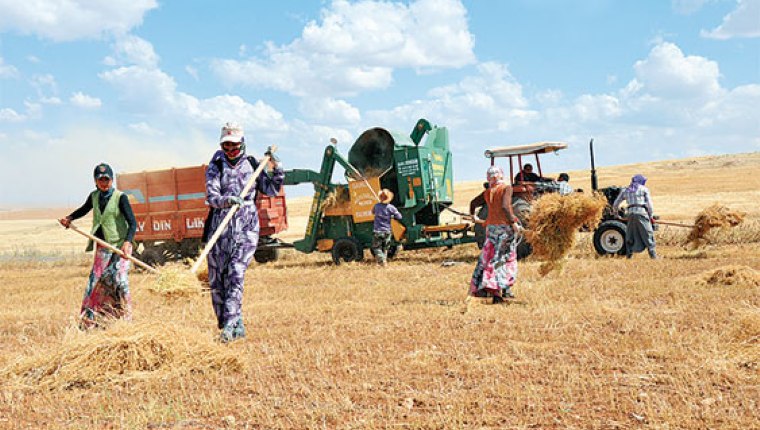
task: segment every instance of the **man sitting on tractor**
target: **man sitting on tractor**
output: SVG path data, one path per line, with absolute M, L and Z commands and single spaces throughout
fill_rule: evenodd
M 533 172 L 533 167 L 531 163 L 526 163 L 523 167 L 521 171 L 516 175 L 514 179 L 514 183 L 527 182 L 532 182 L 551 181 L 551 178 L 545 178 Z

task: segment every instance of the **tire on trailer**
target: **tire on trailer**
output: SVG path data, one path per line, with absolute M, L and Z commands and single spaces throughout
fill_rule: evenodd
M 145 263 L 151 266 L 155 267 L 163 265 L 167 262 L 167 253 L 161 245 L 157 246 L 146 247 L 140 254 L 139 259 Z
M 619 221 L 613 220 L 609 220 L 601 223 L 594 232 L 593 239 L 593 244 L 596 251 L 599 255 L 625 255 L 626 249 L 625 239 L 627 228 L 625 224 Z
M 200 238 L 193 238 L 191 239 L 184 239 L 179 245 L 178 251 L 182 258 L 195 258 L 200 255 L 203 245 Z
M 333 261 L 337 265 L 341 264 L 341 262 L 346 262 L 359 261 L 363 260 L 363 246 L 359 241 L 351 237 L 344 237 L 335 241 L 331 252 Z
M 279 258 L 279 248 L 275 247 L 267 247 L 265 248 L 257 249 L 254 255 L 254 260 L 258 263 L 265 263 L 275 261 Z

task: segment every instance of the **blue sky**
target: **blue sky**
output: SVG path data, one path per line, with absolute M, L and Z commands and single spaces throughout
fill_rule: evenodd
M 421 116 L 449 129 L 456 180 L 482 179 L 487 163 L 482 155 L 485 148 L 547 140 L 567 141 L 571 148 L 546 160 L 545 168 L 553 172 L 585 168 L 588 164 L 587 142 L 594 137 L 599 166 L 692 156 L 760 151 L 760 0 L 581 1 L 537 0 L 300 1 L 296 2 L 175 0 L 0 0 L 0 183 L 0 208 L 78 205 L 93 186 L 91 170 L 100 161 L 108 161 L 119 172 L 202 164 L 216 148 L 220 124 L 231 119 L 244 125 L 250 152 L 261 153 L 267 145 L 277 144 L 286 168 L 318 168 L 324 146 L 335 136 L 344 154 L 361 131 L 376 126 L 407 132 Z

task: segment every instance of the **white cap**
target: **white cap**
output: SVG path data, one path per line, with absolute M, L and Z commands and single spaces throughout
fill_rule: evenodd
M 231 142 L 240 143 L 244 142 L 244 134 L 243 129 L 240 125 L 231 122 L 227 122 L 222 128 L 220 138 L 220 144 L 226 142 Z

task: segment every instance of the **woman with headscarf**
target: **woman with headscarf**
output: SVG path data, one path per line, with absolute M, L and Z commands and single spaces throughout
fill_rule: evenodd
M 653 211 L 652 202 L 649 189 L 645 185 L 647 178 L 640 174 L 633 176 L 630 185 L 621 192 L 616 199 L 613 205 L 614 212 L 617 213 L 624 199 L 627 203 L 626 258 L 632 258 L 632 254 L 647 250 L 651 259 L 657 259 L 656 248 L 652 223 Z
M 515 283 L 517 274 L 516 235 L 519 229 L 518 218 L 514 215 L 511 202 L 512 198 L 512 187 L 503 180 L 503 172 L 499 167 L 491 166 L 486 173 L 489 186 L 484 192 L 484 196 L 488 209 L 488 215 L 485 221 L 486 227 L 486 238 L 477 264 L 472 276 L 470 287 L 470 294 L 477 297 L 493 297 L 493 303 L 500 303 L 506 298 L 514 298 L 511 288 Z
M 255 253 L 259 237 L 259 222 L 254 193 L 240 195 L 260 163 L 252 156 L 246 156 L 243 128 L 233 123 L 226 123 L 221 129 L 220 144 L 221 148 L 215 152 L 208 166 L 206 174 L 206 186 L 207 202 L 213 209 L 208 221 L 208 232 L 214 232 L 234 205 L 240 206 L 209 253 L 207 261 L 212 302 L 222 342 L 229 342 L 246 336 L 242 315 L 242 307 L 243 288 L 245 273 Z M 270 172 L 262 171 L 256 182 L 256 191 L 271 196 L 277 195 L 284 180 L 284 172 L 274 156 L 271 156 L 268 167 Z
M 114 318 L 131 319 L 131 301 L 129 289 L 128 274 L 130 261 L 109 249 L 98 244 L 95 250 L 94 260 L 80 311 L 80 328 L 86 329 L 98 326 L 106 318 Z M 132 243 L 137 225 L 127 195 L 113 187 L 113 170 L 108 164 L 102 163 L 95 167 L 94 174 L 96 190 L 90 193 L 82 206 L 59 221 L 67 229 L 72 221 L 80 218 L 93 210 L 93 223 L 91 233 L 96 237 L 120 249 L 126 255 L 132 255 Z M 93 240 L 88 243 L 87 251 L 93 250 Z

